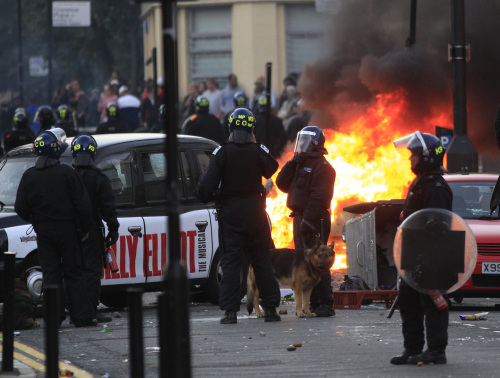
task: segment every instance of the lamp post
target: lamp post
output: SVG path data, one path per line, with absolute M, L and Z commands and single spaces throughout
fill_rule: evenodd
M 17 1 L 18 25 L 18 75 L 19 95 L 20 99 L 21 97 L 21 101 L 24 105 L 24 88 L 23 75 L 22 52 L 22 13 L 21 0 Z
M 452 14 L 452 34 L 453 40 L 448 49 L 448 56 L 453 65 L 453 106 L 454 136 L 447 150 L 447 169 L 451 172 L 460 172 L 465 173 L 478 171 L 478 154 L 471 142 L 467 136 L 467 119 L 466 96 L 466 62 L 470 59 L 468 47 L 465 42 L 465 21 L 464 0 L 451 0 Z
M 186 270 L 181 262 L 181 256 L 179 212 L 178 162 L 177 135 L 178 116 L 177 107 L 178 90 L 177 69 L 177 1 L 162 0 L 162 32 L 165 96 L 165 103 L 167 118 L 163 126 L 167 133 L 165 148 L 167 160 L 167 182 L 166 201 L 168 220 L 168 264 L 164 279 L 164 291 L 160 297 L 160 377 L 191 377 L 188 298 L 189 293 Z M 139 3 L 148 1 L 140 0 L 135 0 Z

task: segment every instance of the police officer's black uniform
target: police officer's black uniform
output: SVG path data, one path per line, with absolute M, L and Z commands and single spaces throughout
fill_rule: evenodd
M 334 169 L 324 157 L 325 151 L 323 147 L 320 151 L 308 152 L 303 152 L 288 161 L 277 176 L 276 183 L 279 189 L 287 194 L 287 207 L 292 210 L 294 239 L 295 248 L 310 248 L 314 245 L 315 234 L 320 233 L 323 243 L 327 243 L 329 238 L 331 223 L 330 207 L 333 196 L 336 173 Z M 323 275 L 320 281 L 311 294 L 311 310 L 319 316 L 329 316 L 334 314 L 333 306 L 334 302 L 330 271 L 328 269 Z M 308 227 L 307 223 L 315 228 Z
M 121 118 L 121 112 L 117 104 L 113 103 L 109 103 L 106 108 L 106 113 L 108 118 L 106 122 L 101 123 L 97 128 L 95 134 L 101 134 L 122 133 L 126 133 L 130 132 L 128 127 Z
M 16 147 L 31 143 L 35 140 L 35 136 L 29 127 L 29 123 L 27 115 L 23 111 L 19 111 L 14 114 L 12 122 L 12 129 L 7 132 L 4 137 L 4 145 L 5 153 Z
M 96 325 L 90 301 L 88 297 L 82 267 L 82 257 L 79 245 L 79 240 L 90 231 L 92 221 L 90 201 L 83 184 L 80 178 L 72 168 L 59 162 L 58 155 L 52 156 L 42 155 L 37 157 L 35 166 L 27 170 L 23 175 L 19 185 L 15 205 L 15 210 L 21 218 L 32 224 L 37 235 L 38 255 L 39 261 L 43 271 L 43 285 L 59 285 L 60 306 L 59 310 L 61 323 L 65 318 L 64 299 L 62 284 L 64 278 L 69 304 L 70 316 L 76 326 Z M 52 133 L 45 131 L 33 142 L 38 153 L 37 144 L 55 145 L 57 138 Z
M 254 270 L 262 304 L 265 310 L 265 321 L 279 321 L 280 318 L 275 309 L 280 304 L 280 290 L 272 269 L 269 251 L 271 236 L 266 212 L 265 191 L 262 185 L 262 177 L 270 178 L 278 167 L 278 163 L 268 152 L 267 148 L 252 141 L 250 127 L 247 131 L 236 128 L 231 122 L 232 131 L 228 142 L 214 151 L 207 170 L 201 178 L 197 187 L 197 194 L 201 201 L 205 203 L 213 199 L 220 182 L 220 200 L 219 223 L 223 252 L 221 264 L 223 274 L 220 291 L 219 302 L 220 308 L 226 311 L 226 316 L 220 320 L 222 324 L 236 323 L 236 313 L 240 308 L 240 274 L 242 257 L 244 253 Z M 244 108 L 238 108 L 233 114 L 233 122 L 241 114 L 253 123 L 252 113 Z
M 92 137 L 85 135 L 81 135 L 73 140 L 72 144 L 73 164 L 74 169 L 82 179 L 91 202 L 93 221 L 93 227 L 91 228 L 89 238 L 81 244 L 85 258 L 85 275 L 89 297 L 91 301 L 94 311 L 94 317 L 100 322 L 107 322 L 112 320 L 112 317 L 107 317 L 97 311 L 101 290 L 101 278 L 103 266 L 104 249 L 103 220 L 105 221 L 108 229 L 108 235 L 106 238 L 106 244 L 111 245 L 115 244 L 118 238 L 118 233 L 119 223 L 117 219 L 117 213 L 111 185 L 109 178 L 105 175 L 97 168 L 93 167 L 93 158 L 97 150 L 97 145 Z M 91 152 L 88 147 L 93 147 Z
M 271 114 L 270 119 L 269 142 L 268 142 L 271 155 L 276 158 L 280 157 L 286 144 L 286 136 L 282 120 L 273 114 Z M 266 143 L 267 136 L 266 123 L 266 114 L 261 111 L 256 116 L 255 136 L 257 143 Z
M 422 350 L 425 342 L 423 318 L 425 314 L 427 343 L 429 349 L 444 351 L 447 346 L 448 308 L 439 311 L 432 300 L 428 295 L 420 293 L 409 286 L 405 281 L 401 280 L 398 300 L 403 326 L 404 348 L 418 355 Z M 442 170 L 438 169 L 433 171 L 424 173 L 416 178 L 410 186 L 408 196 L 405 202 L 403 213 L 405 219 L 416 211 L 427 208 L 441 208 L 452 211 L 452 191 L 442 176 Z
M 193 115 L 186 119 L 181 129 L 182 134 L 198 136 L 210 139 L 215 141 L 220 144 L 225 141 L 223 130 L 219 119 L 213 115 L 208 113 L 198 113 Z
M 21 130 L 13 129 L 5 134 L 4 140 L 4 144 L 5 152 L 7 152 L 16 147 L 31 143 L 34 141 L 35 137 L 33 133 L 29 129 Z
M 428 295 L 418 292 L 408 285 L 404 280 L 400 280 L 398 302 L 403 325 L 402 329 L 405 349 L 402 354 L 391 359 L 392 364 L 416 363 L 420 361 L 427 363 L 446 363 L 445 350 L 448 338 L 447 328 L 448 328 L 449 309 L 438 310 L 432 299 Z M 412 169 L 417 176 L 410 186 L 403 210 L 403 219 L 407 218 L 416 211 L 427 208 L 440 208 L 452 211 L 452 190 L 442 176 L 444 171 L 441 165 L 444 150 L 437 138 L 429 134 L 423 134 L 423 138 L 430 144 L 429 149 L 431 154 L 436 154 L 436 151 L 440 151 L 431 163 L 425 162 L 422 153 L 422 148 L 415 147 L 415 140 L 410 140 L 408 147 L 413 153 L 419 155 L 420 162 L 415 168 L 412 164 Z M 424 316 L 425 318 L 425 334 L 427 341 L 428 350 L 422 353 L 425 342 L 424 331 Z
M 76 135 L 76 131 L 74 125 L 72 121 L 68 119 L 58 119 L 55 126 L 59 128 L 63 129 L 68 137 L 72 137 Z
M 282 120 L 271 112 L 269 119 L 269 131 L 268 133 L 266 122 L 267 97 L 264 95 L 259 98 L 257 107 L 258 111 L 255 118 L 256 124 L 254 133 L 257 142 L 268 145 L 272 156 L 279 158 L 281 155 L 286 144 L 286 135 Z M 269 141 L 267 141 L 268 135 L 269 137 Z
M 122 133 L 126 133 L 130 132 L 127 126 L 126 126 L 118 120 L 108 120 L 108 121 L 101 123 L 97 128 L 95 132 L 95 134 L 103 134 Z

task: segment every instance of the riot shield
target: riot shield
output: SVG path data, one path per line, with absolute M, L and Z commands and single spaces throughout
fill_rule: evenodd
M 394 242 L 394 257 L 397 268 L 404 281 L 417 291 L 424 293 L 438 290 L 443 294 L 450 293 L 460 288 L 470 277 L 476 264 L 477 256 L 477 247 L 474 235 L 464 220 L 459 216 L 447 210 L 434 208 L 421 210 L 408 217 L 398 228 Z

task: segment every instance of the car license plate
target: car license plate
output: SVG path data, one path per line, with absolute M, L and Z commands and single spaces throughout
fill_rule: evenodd
M 484 262 L 482 264 L 482 274 L 500 274 L 500 263 Z

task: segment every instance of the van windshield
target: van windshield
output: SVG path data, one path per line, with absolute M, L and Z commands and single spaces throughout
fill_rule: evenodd
M 18 187 L 23 174 L 29 168 L 34 166 L 36 157 L 34 156 L 26 156 L 13 158 L 6 156 L 0 160 L 0 201 L 4 203 L 7 206 L 14 206 Z M 68 158 L 61 158 L 61 163 L 71 165 L 71 160 Z

